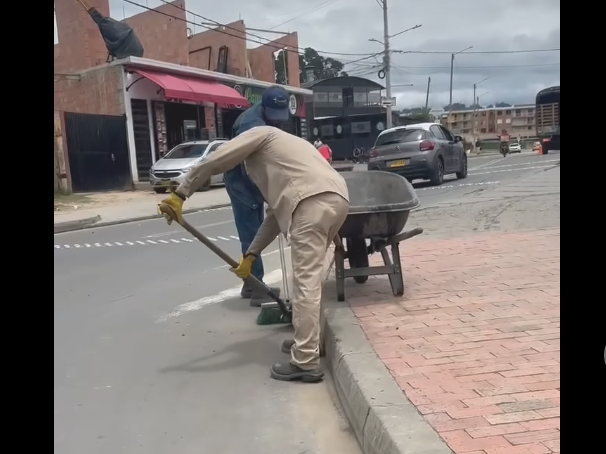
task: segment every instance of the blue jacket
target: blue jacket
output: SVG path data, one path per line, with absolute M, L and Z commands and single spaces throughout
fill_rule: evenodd
M 256 208 L 263 205 L 264 199 L 257 187 L 256 187 L 247 174 L 244 164 L 241 164 L 233 169 L 224 173 L 224 181 L 226 185 L 226 189 L 231 198 L 236 199 L 250 208 Z M 233 126 L 233 133 L 234 137 L 254 127 L 266 125 L 262 115 L 262 107 L 260 103 L 249 108 L 239 116 Z

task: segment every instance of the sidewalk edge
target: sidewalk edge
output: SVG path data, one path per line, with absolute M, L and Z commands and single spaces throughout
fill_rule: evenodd
M 337 302 L 335 295 L 335 281 L 331 279 L 324 284 L 323 299 L 323 336 L 325 344 L 326 359 L 340 403 L 364 454 L 452 454 L 452 451 L 417 410 L 397 384 L 370 344 L 357 319 L 347 302 Z M 325 266 L 332 262 L 332 251 L 327 254 Z
M 101 220 L 101 216 L 97 215 L 97 216 L 76 221 L 69 221 L 55 224 L 55 229 L 54 233 L 63 233 L 85 229 L 109 226 L 129 223 L 161 218 L 163 215 L 154 214 L 156 215 L 151 215 L 120 219 L 114 221 L 98 222 Z M 183 210 L 183 214 L 187 214 L 232 206 L 230 203 L 223 203 L 208 206 Z
M 54 224 L 54 234 L 61 233 L 83 229 L 95 225 L 100 219 L 100 215 L 94 216 L 78 220 L 71 221 L 67 221 Z

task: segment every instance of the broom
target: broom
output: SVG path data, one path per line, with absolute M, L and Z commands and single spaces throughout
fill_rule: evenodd
M 287 317 L 280 309 L 277 303 L 273 302 L 261 304 L 261 310 L 257 318 L 257 325 L 289 324 L 292 323 L 292 312 L 290 311 Z M 291 307 L 286 263 L 284 250 L 284 246 L 282 234 L 278 237 L 283 286 L 286 296 L 285 303 L 289 308 Z

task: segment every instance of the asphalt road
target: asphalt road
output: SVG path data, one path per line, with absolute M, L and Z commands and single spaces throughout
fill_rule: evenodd
M 55 454 L 186 454 L 203 452 L 265 454 L 269 453 L 318 454 L 360 454 L 359 448 L 333 400 L 330 379 L 318 386 L 276 382 L 269 378 L 269 365 L 289 358 L 278 350 L 280 342 L 291 335 L 284 327 L 258 327 L 253 323 L 258 312 L 238 297 L 239 283 L 210 251 L 195 242 L 178 226 L 168 226 L 162 219 L 54 235 L 54 326 Z M 510 182 L 527 172 L 553 165 L 560 155 L 532 155 L 471 157 L 469 178 L 460 181 L 452 180 L 439 187 L 416 185 L 423 206 L 462 198 L 484 186 Z M 236 259 L 240 252 L 230 208 L 186 215 L 189 220 Z M 271 245 L 265 258 L 268 281 L 280 282 L 278 244 Z

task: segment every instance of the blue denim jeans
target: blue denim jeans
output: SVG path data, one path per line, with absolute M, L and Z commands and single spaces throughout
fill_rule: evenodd
M 242 255 L 248 250 L 264 219 L 264 201 L 258 190 L 242 169 L 238 167 L 224 174 L 224 181 L 226 186 L 226 190 L 230 198 L 236 227 L 241 244 Z M 261 255 L 253 262 L 252 275 L 258 279 L 263 281 L 264 273 L 264 269 Z

